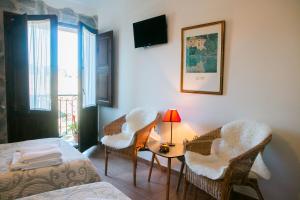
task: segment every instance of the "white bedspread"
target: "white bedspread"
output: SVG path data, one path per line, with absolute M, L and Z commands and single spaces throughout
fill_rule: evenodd
M 112 185 L 110 183 L 102 182 L 98 182 L 94 183 L 88 184 L 83 185 L 66 188 L 44 193 L 31 196 L 19 199 L 20 200 L 130 200 L 130 198 L 128 197 Z

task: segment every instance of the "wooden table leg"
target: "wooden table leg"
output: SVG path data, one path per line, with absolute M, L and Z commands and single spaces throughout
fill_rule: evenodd
M 155 161 L 156 161 L 158 165 L 161 170 L 163 169 L 161 165 L 159 160 L 158 159 L 156 155 L 155 156 Z
M 152 156 L 150 168 L 148 178 L 148 182 L 150 182 L 152 171 L 154 160 L 156 156 L 155 153 L 152 153 Z
M 169 194 L 170 186 L 170 182 L 171 168 L 171 158 L 168 158 L 168 167 L 167 171 L 168 169 L 167 174 L 167 185 L 166 196 L 166 200 L 169 200 Z
M 185 164 L 185 161 L 182 161 L 181 168 L 180 169 L 180 173 L 177 186 L 176 192 L 180 191 L 179 190 L 179 189 L 181 182 L 182 177 Z

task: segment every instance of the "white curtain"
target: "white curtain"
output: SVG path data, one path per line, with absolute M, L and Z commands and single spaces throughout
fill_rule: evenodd
M 51 80 L 51 54 L 50 33 L 51 27 L 49 18 L 46 20 L 40 20 L 28 21 L 28 53 L 29 75 L 29 85 L 30 107 L 31 110 L 51 110 L 51 86 L 50 88 Z
M 96 104 L 96 51 L 96 34 L 94 34 L 89 31 L 84 27 L 83 26 L 82 35 L 82 60 L 83 68 L 82 73 L 83 101 L 83 107 L 95 106 Z

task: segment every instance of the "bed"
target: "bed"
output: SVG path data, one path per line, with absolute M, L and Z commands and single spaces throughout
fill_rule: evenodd
M 72 200 L 76 199 L 81 200 L 115 200 L 130 200 L 130 198 L 128 197 L 112 185 L 110 183 L 104 182 L 96 182 L 98 183 L 93 183 L 77 186 L 62 189 L 43 193 L 18 199 L 19 200 Z
M 95 168 L 89 159 L 85 157 L 78 151 L 62 139 L 56 138 L 48 138 L 46 139 L 30 140 L 22 142 L 4 144 L 0 144 L 0 200 L 14 199 L 45 192 L 78 185 L 100 181 L 100 178 Z M 54 166 L 22 171 L 10 171 L 9 168 L 13 153 L 18 149 L 25 147 L 31 147 L 37 145 L 42 145 L 45 144 L 56 144 L 60 147 L 62 154 L 63 164 Z

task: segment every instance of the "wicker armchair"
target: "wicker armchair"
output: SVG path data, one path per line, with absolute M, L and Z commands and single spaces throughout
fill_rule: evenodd
M 160 115 L 158 114 L 157 114 L 155 119 L 147 125 L 139 130 L 135 132 L 135 133 L 132 145 L 129 146 L 125 148 L 119 149 L 118 149 L 108 146 L 105 145 L 105 174 L 107 177 L 108 161 L 108 156 L 110 152 L 117 152 L 124 155 L 129 157 L 132 159 L 133 167 L 133 182 L 135 187 L 136 185 L 136 179 L 137 157 L 137 153 L 140 149 L 144 148 L 147 142 L 150 133 L 152 129 L 156 126 L 160 119 Z M 122 129 L 122 125 L 126 122 L 126 115 L 123 115 L 123 116 L 117 119 L 104 127 L 104 135 L 112 135 L 120 133 Z
M 201 176 L 195 173 L 186 165 L 185 182 L 184 195 L 183 195 L 186 200 L 186 195 L 189 184 L 191 183 L 197 187 L 204 191 L 213 197 L 219 200 L 226 200 L 230 198 L 230 195 L 233 185 L 240 185 L 249 186 L 253 188 L 257 193 L 259 199 L 264 199 L 259 189 L 258 183 L 256 178 L 250 178 L 249 173 L 254 162 L 258 154 L 263 151 L 265 147 L 271 140 L 272 136 L 270 135 L 266 138 L 259 144 L 242 154 L 230 160 L 229 165 L 222 179 L 214 180 L 208 178 L 204 176 Z M 186 144 L 186 150 L 194 152 L 205 155 L 209 155 L 211 151 L 211 146 L 213 140 L 221 137 L 221 127 L 202 136 L 198 137 L 191 141 Z

